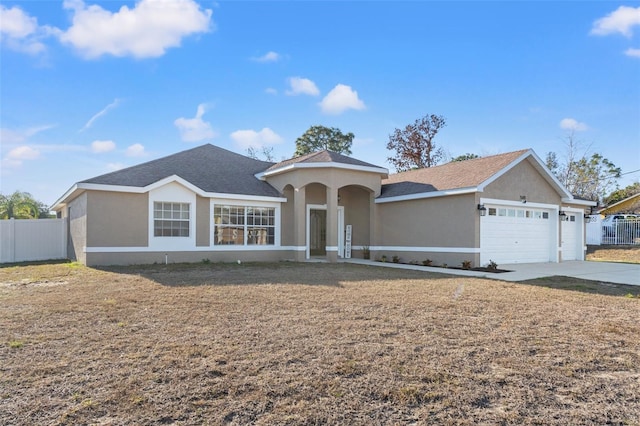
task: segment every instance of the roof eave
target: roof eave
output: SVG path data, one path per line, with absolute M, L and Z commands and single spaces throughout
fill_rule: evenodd
M 377 198 L 375 201 L 376 204 L 415 200 L 448 196 L 468 194 L 471 193 L 480 192 L 478 187 L 466 187 L 464 188 L 460 188 L 436 191 L 416 193 L 396 196 Z
M 51 205 L 50 209 L 54 211 L 60 211 L 67 204 L 69 199 L 75 198 L 83 192 L 84 192 L 84 189 L 80 188 L 78 183 L 72 185 L 70 189 L 65 192 L 62 196 Z
M 584 200 L 571 197 L 572 198 L 562 198 L 561 202 L 566 203 L 588 206 L 596 206 L 598 202 L 588 200 Z
M 260 180 L 264 181 L 269 177 L 288 172 L 297 169 L 309 169 L 332 168 L 347 170 L 359 171 L 379 174 L 383 176 L 388 176 L 388 169 L 380 167 L 373 167 L 350 164 L 329 162 L 318 162 L 316 163 L 296 163 L 271 170 L 269 170 L 255 174 L 254 176 Z
M 74 185 L 58 200 L 54 204 L 52 209 L 56 211 L 62 209 L 69 199 L 74 198 L 78 195 L 87 190 L 134 193 L 140 194 L 145 193 L 173 182 L 178 183 L 200 196 L 206 198 L 214 198 L 234 200 L 266 201 L 277 202 L 286 202 L 287 198 L 273 196 L 242 194 L 237 194 L 210 192 L 205 191 L 193 184 L 177 175 L 172 175 L 143 187 L 89 183 L 78 183 Z

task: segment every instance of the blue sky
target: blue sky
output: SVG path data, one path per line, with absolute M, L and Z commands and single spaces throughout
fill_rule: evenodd
M 352 156 L 391 169 L 386 148 L 389 134 L 427 114 L 444 115 L 448 123 L 434 140 L 453 157 L 467 152 L 486 155 L 532 147 L 543 160 L 549 150 L 565 155 L 563 140 L 571 131 L 586 151 L 601 153 L 627 173 L 620 181 L 622 187 L 640 179 L 640 156 L 640 2 L 603 1 L 308 2 L 304 1 L 216 2 L 206 0 L 4 1 L 0 5 L 0 130 L 1 192 L 28 191 L 44 203 L 52 203 L 75 182 L 207 143 L 245 154 L 248 147 L 272 147 L 276 160 L 292 157 L 296 138 L 312 125 L 325 125 L 356 134 Z

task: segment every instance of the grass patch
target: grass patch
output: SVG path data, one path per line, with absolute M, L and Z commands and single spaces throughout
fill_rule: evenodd
M 8 342 L 8 344 L 9 348 L 14 349 L 19 349 L 23 347 L 24 346 L 24 342 L 20 340 L 12 340 Z
M 590 261 L 599 261 L 610 262 L 640 264 L 640 245 L 616 246 L 610 245 L 608 246 L 588 246 L 587 250 L 586 259 Z

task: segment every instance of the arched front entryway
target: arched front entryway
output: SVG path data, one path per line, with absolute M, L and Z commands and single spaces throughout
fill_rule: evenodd
M 345 256 L 346 237 L 345 232 L 347 228 L 353 231 L 351 245 L 356 251 L 373 244 L 375 197 L 380 194 L 381 178 L 387 176 L 386 170 L 365 163 L 357 164 L 347 157 L 336 154 L 318 153 L 317 155 L 327 155 L 330 162 L 305 162 L 314 156 L 294 159 L 270 170 L 261 177 L 283 193 L 287 201 L 282 207 L 282 243 L 292 249 L 295 259 L 301 261 L 319 257 L 334 262 Z

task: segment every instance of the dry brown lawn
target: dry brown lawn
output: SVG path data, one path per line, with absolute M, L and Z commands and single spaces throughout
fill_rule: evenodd
M 640 424 L 640 297 L 610 296 L 498 281 L 344 264 L 232 264 L 148 266 L 99 270 L 68 264 L 0 267 L 0 424 L 21 425 L 90 424 L 94 425 L 291 424 L 558 424 Z
M 634 246 L 588 246 L 587 256 L 587 260 L 594 261 L 621 262 L 628 263 L 640 263 L 640 245 L 636 245 Z

